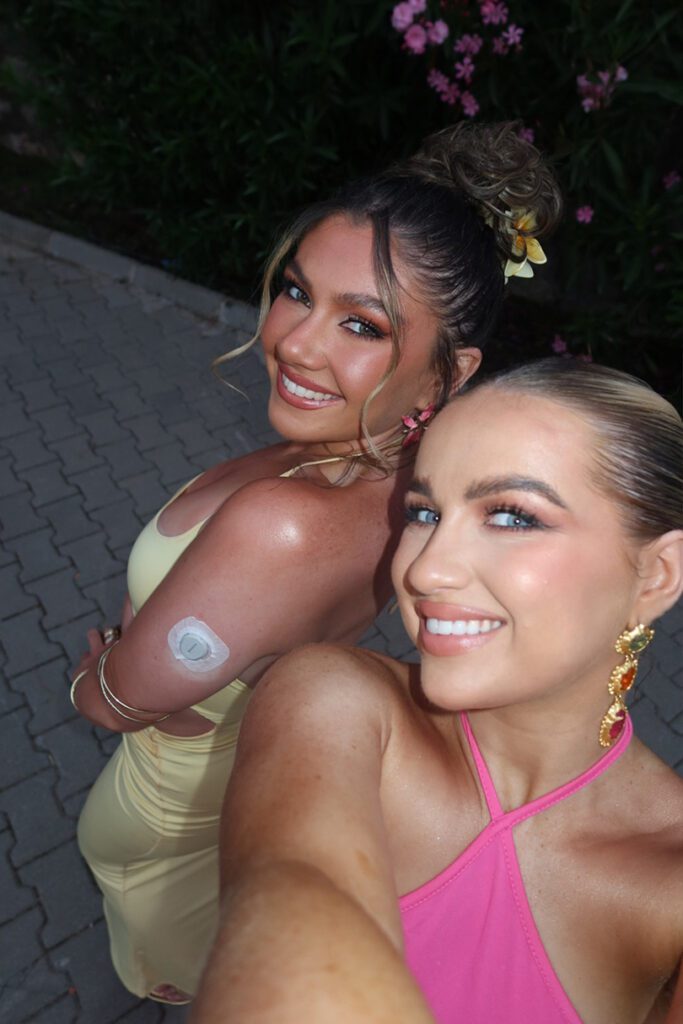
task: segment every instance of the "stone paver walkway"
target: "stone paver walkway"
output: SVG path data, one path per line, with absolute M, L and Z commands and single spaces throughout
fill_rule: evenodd
M 172 282 L 163 298 L 107 275 L 106 253 L 86 266 L 75 265 L 0 237 L 0 516 L 3 544 L 0 554 L 1 617 L 0 746 L 2 761 L 0 788 L 0 971 L 0 1023 L 177 1024 L 187 1018 L 187 1010 L 170 1010 L 127 994 L 110 967 L 99 895 L 75 847 L 75 825 L 86 793 L 119 740 L 76 716 L 68 700 L 67 672 L 82 652 L 86 628 L 119 618 L 127 553 L 138 531 L 177 486 L 216 461 L 257 448 L 274 438 L 264 414 L 266 387 L 260 360 L 253 351 L 226 368 L 225 377 L 250 395 L 251 401 L 221 387 L 207 370 L 212 358 L 245 339 L 244 315 L 209 321 L 174 304 Z M 683 610 L 679 607 L 662 621 L 654 655 L 648 657 L 634 707 L 636 730 L 665 760 L 683 772 Z M 384 615 L 366 639 L 371 646 L 402 656 L 411 650 L 397 616 Z

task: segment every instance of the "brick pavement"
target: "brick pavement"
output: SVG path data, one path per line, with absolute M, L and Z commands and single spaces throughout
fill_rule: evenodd
M 110 966 L 98 893 L 78 855 L 74 838 L 77 816 L 89 788 L 119 739 L 78 719 L 68 701 L 66 674 L 83 649 L 85 629 L 119 617 L 127 552 L 139 529 L 177 486 L 216 461 L 257 448 L 274 438 L 264 415 L 265 381 L 259 358 L 252 352 L 226 368 L 226 378 L 249 393 L 251 402 L 222 388 L 207 371 L 212 358 L 246 338 L 244 308 L 198 289 L 185 303 L 198 308 L 220 307 L 220 318 L 208 319 L 174 304 L 174 281 L 146 268 L 125 269 L 123 259 L 66 239 L 47 253 L 41 228 L 3 235 L 0 219 L 0 513 L 3 535 L 0 563 L 1 612 L 0 745 L 3 763 L 0 787 L 0 965 L 0 1023 L 83 1024 L 179 1024 L 188 1014 L 131 997 L 119 984 Z M 683 608 L 677 608 L 662 622 L 654 655 L 648 659 L 633 709 L 637 731 L 664 759 L 683 773 Z M 401 656 L 411 652 L 397 616 L 384 614 L 366 637 L 368 645 Z

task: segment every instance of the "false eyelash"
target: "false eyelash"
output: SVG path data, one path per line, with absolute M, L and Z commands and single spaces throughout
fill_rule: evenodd
M 492 527 L 495 529 L 510 531 L 530 529 L 533 528 L 541 529 L 545 528 L 545 524 L 540 521 L 534 514 L 527 511 L 516 505 L 508 504 L 498 504 L 485 509 L 485 514 L 487 518 L 498 513 L 506 513 L 526 521 L 526 526 Z

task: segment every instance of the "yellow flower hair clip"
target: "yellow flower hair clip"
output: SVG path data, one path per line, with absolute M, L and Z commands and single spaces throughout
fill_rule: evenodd
M 524 258 L 520 260 L 507 259 L 503 269 L 505 280 L 511 277 L 532 278 L 534 274 L 531 263 L 539 265 L 547 263 L 547 258 L 538 240 L 526 233 L 533 231 L 536 226 L 536 220 L 533 212 L 519 211 L 506 211 L 506 216 L 510 218 L 507 230 L 512 237 L 512 253 Z

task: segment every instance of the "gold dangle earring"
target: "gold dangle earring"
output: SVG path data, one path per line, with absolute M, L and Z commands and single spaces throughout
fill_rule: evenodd
M 654 638 L 654 629 L 639 623 L 634 629 L 622 631 L 615 644 L 615 650 L 624 657 L 623 663 L 616 666 L 611 672 L 608 688 L 612 701 L 600 724 L 599 742 L 602 747 L 610 747 L 620 734 L 624 726 L 628 710 L 624 701 L 624 695 L 634 683 L 638 666 L 638 657 Z

